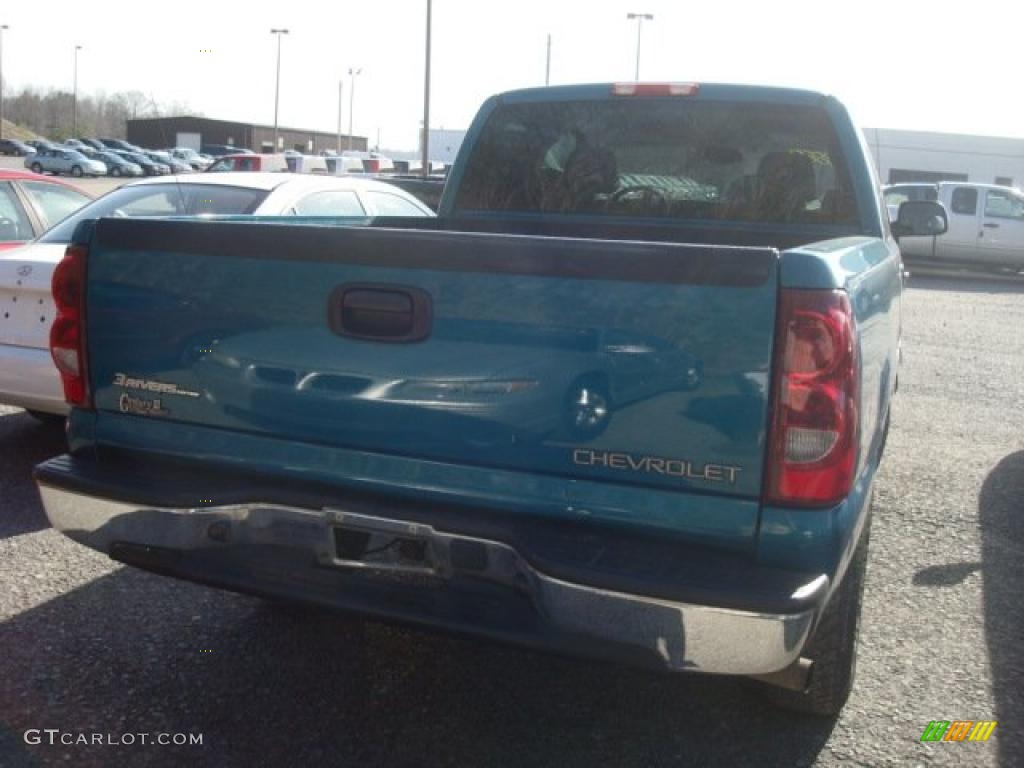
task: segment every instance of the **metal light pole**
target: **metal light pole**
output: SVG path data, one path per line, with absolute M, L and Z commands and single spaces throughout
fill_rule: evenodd
M 342 142 L 341 138 L 342 132 L 342 116 L 343 94 L 343 79 L 339 79 L 338 88 L 338 104 L 337 127 L 337 141 L 336 152 L 338 156 L 341 156 L 342 148 Z
M 277 55 L 276 76 L 275 95 L 274 118 L 274 147 L 273 152 L 276 154 L 279 150 L 279 141 L 278 118 L 279 100 L 280 78 L 281 44 L 281 36 L 289 33 L 289 29 L 272 29 L 269 31 L 277 36 Z
M 0 27 L 0 139 L 3 139 L 3 89 L 4 85 L 3 76 L 3 49 L 2 45 L 3 41 L 3 32 L 9 29 L 9 25 L 3 24 Z
M 550 76 L 551 54 L 551 36 L 549 33 L 547 36 L 547 48 L 546 63 L 545 84 L 546 86 L 550 84 Z
M 349 117 L 348 140 L 348 149 L 351 151 L 353 147 L 353 121 L 354 97 L 355 77 L 362 73 L 362 68 L 355 69 L 350 67 L 348 73 L 350 77 L 350 102 Z
M 642 13 L 627 13 L 627 19 L 637 21 L 636 65 L 635 74 L 635 80 L 639 82 L 640 64 L 641 33 L 643 21 L 651 21 L 655 18 L 652 14 Z
M 76 45 L 74 52 L 74 65 L 73 88 L 73 132 L 77 137 L 78 131 L 77 95 L 78 89 L 78 52 L 82 49 L 82 45 Z
M 425 73 L 424 96 L 423 125 L 421 167 L 421 174 L 425 179 L 429 174 L 430 170 L 429 155 L 429 116 L 431 69 L 431 34 L 432 0 L 427 0 L 425 56 Z

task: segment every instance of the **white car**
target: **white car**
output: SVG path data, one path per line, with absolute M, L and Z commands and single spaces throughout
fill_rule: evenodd
M 53 270 L 62 257 L 77 224 L 83 220 L 110 217 L 248 214 L 260 215 L 339 216 L 435 216 L 427 206 L 408 193 L 386 183 L 358 177 L 311 176 L 275 173 L 232 172 L 180 177 L 155 177 L 128 183 L 80 209 L 29 244 L 0 253 L 0 404 L 20 406 L 39 418 L 67 414 L 61 383 L 49 351 L 49 331 L 54 312 L 50 283 Z

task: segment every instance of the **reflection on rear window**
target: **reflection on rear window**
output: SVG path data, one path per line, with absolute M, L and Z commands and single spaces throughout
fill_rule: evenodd
M 636 99 L 502 105 L 490 116 L 467 169 L 455 207 L 460 211 L 483 210 L 655 217 L 681 219 L 717 219 L 787 223 L 855 224 L 858 215 L 846 165 L 826 111 L 816 107 L 762 104 Z
M 265 190 L 210 184 L 183 184 L 162 183 L 122 187 L 84 207 L 42 236 L 42 242 L 69 242 L 76 226 L 82 220 L 110 217 L 170 216 L 189 215 L 228 215 L 252 213 L 269 193 Z

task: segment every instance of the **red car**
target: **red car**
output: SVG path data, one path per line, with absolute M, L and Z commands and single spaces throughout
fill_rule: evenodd
M 0 251 L 14 247 L 33 239 L 71 213 L 92 200 L 93 196 L 61 180 L 25 171 L 0 169 Z
M 248 153 L 250 154 L 230 154 L 217 158 L 211 166 L 207 168 L 207 172 L 250 171 L 288 172 L 290 168 L 284 155 Z

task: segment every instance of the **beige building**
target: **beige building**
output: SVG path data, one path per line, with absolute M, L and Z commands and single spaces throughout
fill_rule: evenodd
M 887 129 L 863 128 L 864 133 L 883 183 L 923 181 L 963 181 L 1024 187 L 1024 138 L 1012 138 Z
M 259 152 L 274 152 L 274 126 L 220 120 L 193 116 L 131 119 L 127 121 L 127 140 L 142 147 L 159 148 L 186 146 L 198 151 L 202 145 L 214 144 L 235 146 Z M 292 128 L 280 126 L 278 130 L 278 151 L 295 150 L 305 154 L 318 154 L 323 150 L 336 150 L 338 143 L 337 133 Z M 367 137 L 353 136 L 351 149 L 363 151 L 367 149 Z M 348 134 L 341 134 L 341 146 L 343 150 L 350 148 Z

